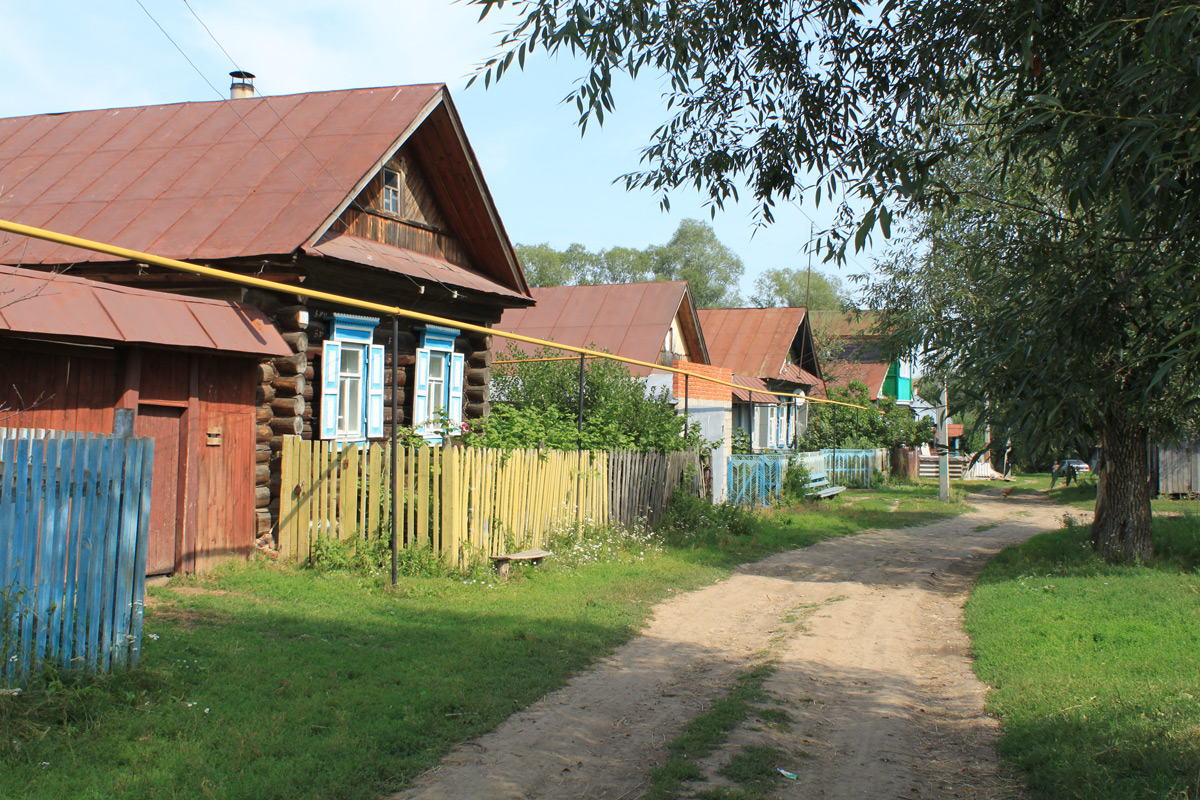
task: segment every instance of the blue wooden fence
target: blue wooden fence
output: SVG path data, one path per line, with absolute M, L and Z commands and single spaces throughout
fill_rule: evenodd
M 752 455 L 731 455 L 728 462 L 727 502 L 744 507 L 759 507 L 772 505 L 777 499 L 789 459 L 788 455 L 776 454 L 754 454 Z
M 43 664 L 56 662 L 65 670 L 86 669 L 102 671 L 137 664 L 140 653 L 153 453 L 153 440 L 0 428 L 0 658 L 0 684 L 12 686 L 23 682 Z
M 771 506 L 777 500 L 783 479 L 790 464 L 803 465 L 810 475 L 825 475 L 830 483 L 848 483 L 869 488 L 875 471 L 886 472 L 888 468 L 889 454 L 887 450 L 827 450 L 800 453 L 765 453 L 749 455 L 734 455 L 729 458 L 727 476 L 728 502 L 745 507 Z

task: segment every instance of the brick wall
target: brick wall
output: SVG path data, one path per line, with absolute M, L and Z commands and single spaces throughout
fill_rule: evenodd
M 730 387 L 693 377 L 688 380 L 687 389 L 689 400 L 703 400 L 724 403 L 731 403 L 732 391 Z M 694 373 L 706 375 L 728 382 L 732 380 L 732 369 L 677 360 L 672 363 L 675 368 L 684 369 Z M 684 395 L 685 375 L 674 374 L 673 394 L 681 402 Z

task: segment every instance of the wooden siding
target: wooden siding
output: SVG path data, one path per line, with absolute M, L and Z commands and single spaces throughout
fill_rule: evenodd
M 254 359 L 124 347 L 120 349 L 59 347 L 0 341 L 0 407 L 0 426 L 109 434 L 113 431 L 114 408 L 130 408 L 147 414 L 135 417 L 135 432 L 154 436 L 162 455 L 175 454 L 176 485 L 155 481 L 155 520 L 166 525 L 173 513 L 157 507 L 164 503 L 175 505 L 175 518 L 183 523 L 168 535 L 161 526 L 152 535 L 153 573 L 206 571 L 227 557 L 248 554 L 254 547 L 256 363 Z M 169 477 L 170 470 L 165 461 L 158 461 L 155 478 Z M 176 538 L 173 543 L 159 540 L 163 535 Z
M 396 214 L 383 212 L 383 177 L 381 170 L 331 228 L 336 232 L 347 232 L 363 238 L 443 258 L 457 265 L 470 267 L 471 263 L 463 246 L 454 235 L 431 190 L 428 181 L 408 148 L 403 148 L 385 165 L 400 174 L 400 211 Z
M 113 411 L 119 397 L 117 379 L 123 367 L 115 351 L 98 348 L 61 348 L 32 344 L 16 349 L 4 342 L 0 343 L 0 427 L 112 433 Z

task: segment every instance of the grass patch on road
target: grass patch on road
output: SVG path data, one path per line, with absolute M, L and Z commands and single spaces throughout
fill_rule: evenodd
M 404 578 L 396 591 L 381 576 L 310 570 L 262 563 L 228 566 L 212 576 L 182 580 L 151 590 L 141 668 L 130 674 L 80 679 L 49 678 L 16 696 L 0 695 L 0 797 L 28 800 L 176 798 L 374 800 L 406 784 L 457 743 L 479 736 L 637 633 L 655 601 L 726 577 L 735 564 L 872 527 L 914 524 L 961 512 L 961 505 L 935 509 L 923 492 L 906 488 L 867 493 L 764 517 L 740 536 L 705 527 L 694 535 L 617 540 L 599 534 L 571 553 L 554 547 L 556 556 L 537 567 L 520 569 L 504 584 L 485 571 Z
M 966 624 L 972 639 L 978 676 L 992 687 L 987 708 L 1002 719 L 1001 755 L 1023 770 L 1034 798 L 1200 798 L 1200 684 L 1197 680 L 1196 658 L 1200 645 L 1200 516 L 1156 518 L 1154 523 L 1156 561 L 1140 565 L 1108 565 L 1091 551 L 1087 528 L 1079 525 L 1039 536 L 997 555 L 983 571 L 966 607 Z

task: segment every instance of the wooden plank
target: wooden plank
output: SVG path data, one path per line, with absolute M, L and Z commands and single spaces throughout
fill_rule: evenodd
M 0 429 L 0 530 L 12 532 L 15 528 L 16 496 L 16 439 L 9 436 L 12 432 L 6 429 Z M 7 683 L 7 666 L 11 663 L 9 659 L 14 649 L 12 643 L 11 614 L 0 615 L 0 682 Z M 11 571 L 13 562 L 12 547 L 16 538 L 10 535 L 0 536 L 0 574 L 6 586 L 11 583 Z
M 378 538 L 382 537 L 381 520 L 385 503 L 390 510 L 390 494 L 385 491 L 384 472 L 386 458 L 389 449 L 378 443 L 370 446 L 368 450 L 368 466 L 367 489 L 366 494 L 369 498 L 366 509 L 367 538 Z
M 74 465 L 75 439 L 69 436 L 57 437 L 59 450 L 56 469 L 48 482 L 53 486 L 54 502 L 53 509 L 55 534 L 51 559 L 52 583 L 49 612 L 46 656 L 61 662 L 64 647 L 63 624 L 68 583 L 73 583 L 73 578 L 68 575 L 69 550 L 73 537 L 70 522 L 71 496 Z M 47 538 L 43 528 L 43 540 Z
M 59 619 L 55 624 L 55 629 L 61 629 L 61 637 L 58 652 L 60 668 L 66 669 L 70 667 L 74 648 L 76 599 L 75 595 L 79 585 L 78 561 L 80 518 L 85 501 L 83 491 L 83 474 L 88 453 L 92 442 L 85 439 L 77 439 L 70 442 L 70 459 L 64 457 L 64 461 L 70 464 L 70 473 L 66 478 L 65 501 L 62 508 L 65 518 L 61 524 L 66 532 L 66 555 L 64 591 L 59 607 Z
M 359 536 L 357 520 L 359 506 L 358 497 L 358 478 L 360 465 L 359 448 L 357 444 L 348 444 L 342 449 L 338 463 L 338 490 L 339 496 L 338 519 L 339 538 L 343 541 L 357 540 Z
M 135 440 L 129 440 L 125 443 L 125 459 L 121 498 L 121 514 L 116 592 L 114 603 L 114 616 L 113 661 L 115 666 L 125 666 L 128 662 L 129 654 L 128 637 L 131 632 L 134 582 L 136 565 L 137 538 L 140 520 L 141 504 L 140 490 L 142 475 L 142 461 L 146 450 Z
M 62 570 L 55 568 L 54 558 L 59 542 L 59 533 L 57 526 L 59 498 L 58 493 L 58 476 L 63 440 L 51 437 L 39 443 L 41 451 L 37 457 L 43 464 L 42 486 L 33 486 L 35 494 L 40 493 L 40 506 L 35 512 L 38 521 L 39 546 L 34 581 L 30 589 L 34 594 L 34 627 L 35 645 L 30 664 L 35 667 L 44 661 L 50 637 L 50 609 L 56 588 L 61 588 Z
M 419 449 L 417 465 L 414 477 L 414 488 L 416 499 L 416 542 L 419 547 L 431 547 L 436 553 L 436 547 L 431 537 L 429 526 L 430 501 L 431 461 L 431 448 L 423 447 Z
M 18 531 L 20 555 L 17 572 L 17 591 L 23 593 L 19 600 L 20 638 L 18 646 L 17 675 L 23 677 L 29 674 L 35 642 L 33 607 L 35 600 L 37 557 L 38 522 L 40 506 L 43 499 L 42 483 L 44 476 L 44 448 L 38 440 L 32 440 L 24 443 L 24 452 L 18 454 L 18 468 L 25 473 L 18 476 L 20 491 L 28 497 L 23 509 L 18 509 Z
M 429 514 L 430 538 L 434 551 L 441 556 L 445 556 L 440 523 L 441 519 L 441 493 L 442 457 L 441 448 L 431 447 L 430 452 L 429 496 L 430 508 Z
M 132 599 L 130 631 L 130 666 L 135 667 L 140 660 L 145 598 L 146 567 L 148 552 L 150 531 L 153 464 L 155 442 L 151 439 L 140 443 L 143 450 L 140 480 L 140 506 L 138 516 L 133 568 L 134 582 Z
M 106 671 L 111 668 L 115 633 L 115 623 L 114 606 L 119 562 L 123 480 L 126 452 L 126 440 L 113 440 L 111 469 L 106 477 L 104 490 L 112 494 L 107 507 L 108 517 L 103 533 L 103 566 L 100 589 L 99 617 L 98 667 Z
M 296 512 L 297 500 L 294 490 L 298 486 L 297 464 L 297 437 L 284 436 L 280 460 L 280 500 L 277 530 L 277 544 L 280 556 L 286 558 L 295 557 L 298 549 L 296 523 Z
M 419 546 L 417 534 L 417 502 L 416 473 L 419 457 L 413 447 L 407 447 L 404 454 L 405 496 L 406 534 L 406 546 L 410 547 Z
M 311 556 L 313 506 L 315 502 L 313 475 L 313 455 L 314 443 L 310 441 L 300 440 L 296 444 L 295 467 L 300 490 L 294 528 L 295 532 L 295 557 L 300 561 L 307 561 Z
M 450 446 L 442 448 L 441 522 L 443 550 L 449 556 L 451 563 L 461 567 L 463 557 L 461 532 L 458 527 L 459 497 L 459 454 L 457 448 Z
M 91 668 L 98 668 L 101 636 L 103 592 L 102 587 L 106 556 L 106 532 L 109 528 L 110 512 L 112 504 L 111 478 L 117 443 L 114 439 L 104 439 L 102 443 L 96 470 L 91 476 L 88 489 L 95 497 L 92 513 L 81 543 L 81 568 L 87 568 L 86 607 L 80 612 L 86 629 L 86 639 L 84 650 L 85 665 Z M 86 560 L 82 554 L 85 547 L 87 552 Z

